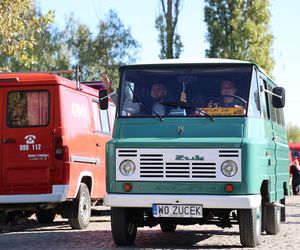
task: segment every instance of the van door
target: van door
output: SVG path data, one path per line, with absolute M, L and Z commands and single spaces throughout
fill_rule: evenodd
M 268 177 L 269 181 L 269 194 L 271 195 L 270 199 L 274 199 L 275 195 L 276 187 L 276 145 L 274 139 L 274 134 L 273 125 L 271 117 L 271 106 L 270 97 L 268 93 L 264 91 L 262 93 L 262 102 L 261 100 L 262 105 L 263 115 L 265 119 L 265 138 L 267 142 L 265 155 L 266 155 Z M 260 76 L 260 83 L 261 89 L 265 89 L 268 90 L 268 87 L 266 78 L 261 75 Z
M 2 193 L 13 194 L 32 194 L 51 193 L 52 187 L 53 149 L 53 115 L 53 95 L 54 87 L 40 88 L 27 88 L 23 87 L 21 91 L 20 88 L 3 88 L 3 95 L 6 104 L 3 109 L 5 116 L 2 120 L 1 151 L 2 158 L 1 162 L 2 168 L 2 174 L 1 178 L 2 186 Z
M 289 163 L 287 159 L 289 149 L 287 145 L 287 136 L 284 127 L 284 122 L 283 111 L 282 109 L 273 107 L 272 102 L 272 96 L 273 95 L 269 94 L 270 105 L 271 109 L 271 113 L 273 140 L 275 145 L 274 156 L 275 166 L 274 170 L 275 182 L 275 200 L 279 201 L 277 197 L 281 197 L 284 193 L 282 181 L 288 179 L 284 177 L 285 175 L 286 177 Z M 272 93 L 272 87 L 268 83 L 268 90 Z

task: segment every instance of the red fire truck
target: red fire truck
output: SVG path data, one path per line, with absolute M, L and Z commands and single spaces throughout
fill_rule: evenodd
M 68 219 L 72 228 L 82 229 L 87 227 L 91 212 L 91 205 L 101 204 L 105 189 L 105 152 L 106 142 L 110 139 L 114 120 L 115 105 L 110 101 L 108 110 L 99 110 L 98 90 L 53 74 L 45 73 L 14 73 L 10 74 L 0 74 L 0 104 L 1 108 L 0 123 L 0 219 L 5 220 L 12 214 L 18 213 L 24 216 L 29 216 L 35 212 L 39 222 L 52 222 L 56 214 Z

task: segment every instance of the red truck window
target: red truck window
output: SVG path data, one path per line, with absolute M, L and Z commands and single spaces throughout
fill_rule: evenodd
M 109 122 L 108 111 L 106 110 L 100 110 L 101 117 L 101 121 L 102 131 L 105 133 L 110 133 L 110 127 Z
M 99 133 L 101 132 L 100 114 L 99 111 L 99 105 L 98 103 L 93 101 L 92 103 L 93 113 L 94 121 L 95 131 Z
M 7 127 L 20 127 L 43 126 L 47 126 L 49 122 L 49 91 L 13 91 L 8 93 L 7 120 Z

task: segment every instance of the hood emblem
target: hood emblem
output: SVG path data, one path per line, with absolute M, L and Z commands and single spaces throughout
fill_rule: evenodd
M 177 130 L 178 135 L 182 135 L 184 131 L 184 126 L 179 126 L 178 125 Z

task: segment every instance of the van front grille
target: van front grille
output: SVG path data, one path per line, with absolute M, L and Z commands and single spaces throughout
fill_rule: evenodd
M 116 172 L 117 180 L 151 181 L 229 181 L 229 179 L 222 174 L 220 168 L 222 163 L 226 160 L 234 160 L 239 167 L 241 164 L 241 149 L 130 149 L 126 150 L 122 149 L 117 149 L 117 167 L 123 160 L 131 160 L 136 165 L 136 170 L 133 176 L 129 177 L 125 177 L 119 173 L 118 168 L 116 168 Z M 240 171 L 234 178 L 230 178 L 230 181 L 236 181 L 241 179 Z

